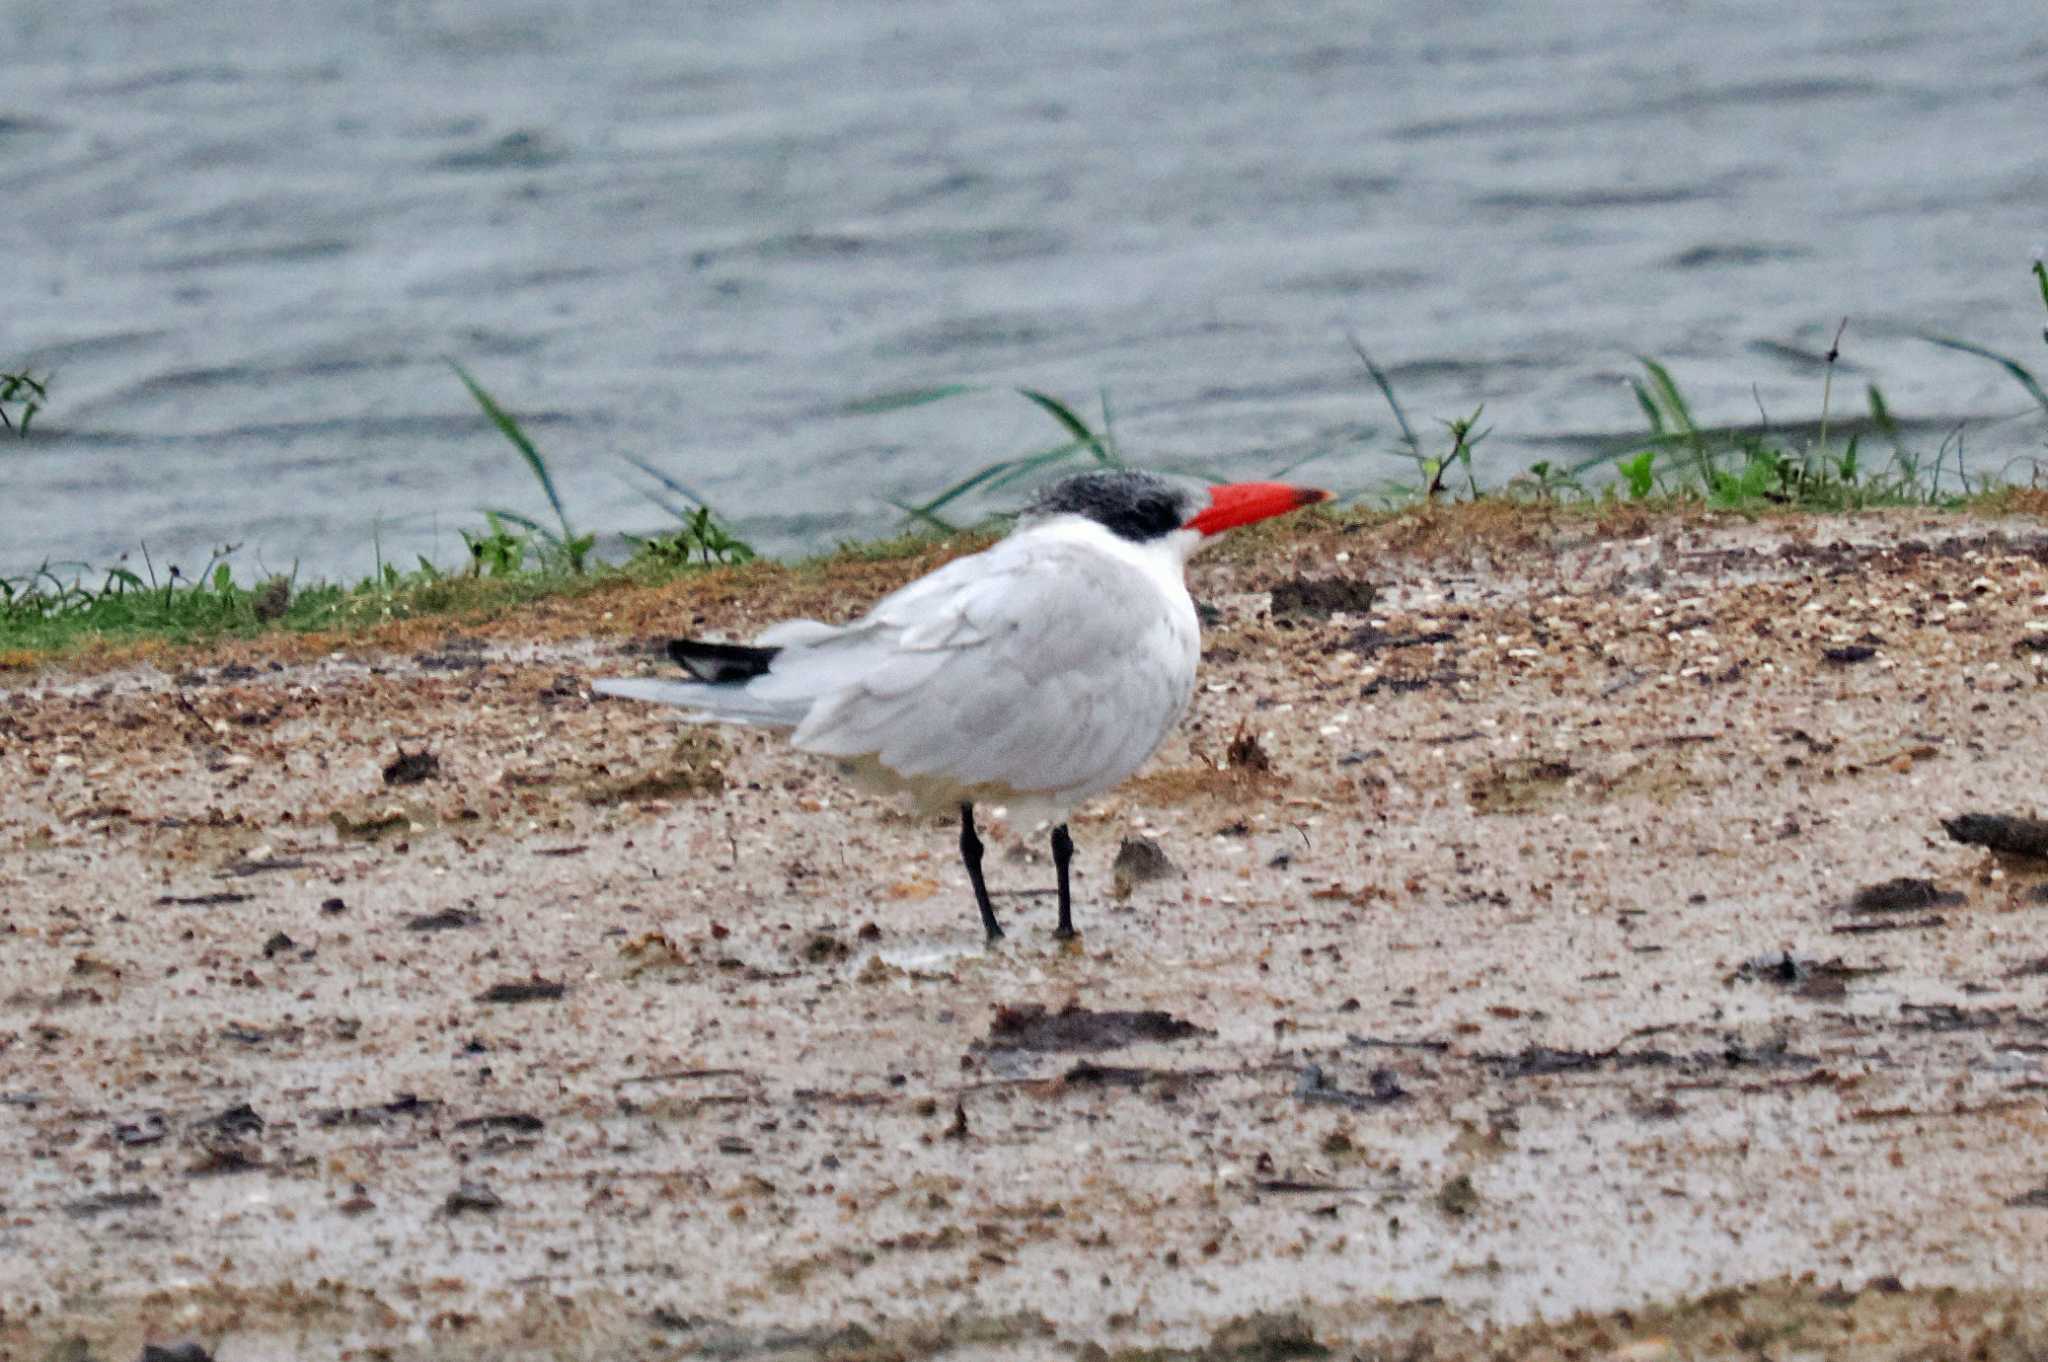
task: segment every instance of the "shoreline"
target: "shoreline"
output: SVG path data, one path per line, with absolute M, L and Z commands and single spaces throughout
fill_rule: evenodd
M 566 637 L 605 632 L 616 616 L 657 628 L 654 616 L 664 602 L 698 603 L 715 610 L 739 594 L 789 600 L 796 612 L 831 612 L 842 589 L 850 605 L 994 540 L 991 530 L 965 530 L 943 535 L 911 531 L 798 559 L 686 565 L 648 572 L 627 564 L 605 564 L 586 574 L 534 569 L 508 578 L 448 571 L 392 591 L 367 580 L 355 587 L 315 582 L 297 591 L 341 595 L 344 603 L 313 628 L 255 613 L 223 626 L 154 625 L 97 632 L 83 627 L 52 640 L 0 632 L 0 689 L 44 673 L 87 674 L 141 664 L 199 665 L 216 652 L 243 662 L 302 661 L 339 649 L 406 650 L 441 631 L 459 630 L 487 637 Z M 1793 522 L 1808 518 L 1849 523 L 1893 517 L 2048 518 L 2048 489 L 2010 486 L 1979 495 L 1959 507 L 1880 506 L 1839 513 L 1765 503 L 1739 509 L 1714 509 L 1693 498 L 1555 500 L 1499 498 L 1374 510 L 1354 508 L 1297 513 L 1309 528 L 1278 531 L 1290 536 L 1363 535 L 1362 542 L 1428 558 L 1471 542 L 1504 547 L 1622 538 L 1703 525 Z M 1203 555 L 1206 562 L 1263 551 L 1275 532 L 1256 528 Z M 261 584 L 235 589 L 245 599 L 261 595 Z

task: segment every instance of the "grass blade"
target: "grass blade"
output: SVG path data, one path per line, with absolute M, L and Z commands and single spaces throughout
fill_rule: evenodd
M 915 509 L 919 514 L 928 514 L 935 511 L 1010 469 L 1014 466 L 1015 461 L 1003 460 L 989 465 L 947 488 L 930 500 Z
M 986 485 L 984 490 L 995 491 L 1019 481 L 1039 469 L 1062 461 L 1079 452 L 1084 446 L 1077 442 L 1071 442 L 1013 462 L 1009 470 Z
M 933 513 L 926 507 L 916 506 L 891 498 L 884 498 L 888 503 L 906 515 L 920 521 L 941 532 L 949 535 L 957 532 L 957 527 Z
M 1120 462 L 1096 433 L 1063 403 L 1042 391 L 1019 388 L 1019 393 L 1045 410 L 1069 432 L 1078 444 L 1091 450 L 1100 463 L 1116 467 Z
M 1704 433 L 1700 430 L 1681 391 L 1667 368 L 1649 356 L 1637 355 L 1649 378 L 1647 394 L 1638 385 L 1638 401 L 1646 401 L 1664 414 L 1662 421 L 1652 420 L 1661 435 L 1663 427 L 1670 426 L 1677 439 L 1690 446 L 1703 487 L 1715 486 L 1714 457 Z
M 1413 458 L 1419 461 L 1423 457 L 1419 441 L 1394 391 L 1388 376 L 1374 361 L 1354 334 L 1347 333 L 1347 340 L 1366 368 L 1370 376 L 1379 388 L 1392 411 L 1402 433 L 1402 437 Z
M 1879 431 L 1896 447 L 1899 441 L 1899 428 L 1880 389 L 1874 383 L 1867 385 L 1867 396 L 1870 414 Z
M 680 502 L 673 501 L 658 491 L 634 485 L 629 480 L 628 484 L 645 499 L 671 517 L 679 521 L 686 521 L 692 516 L 692 509 Z
M 1631 377 L 1630 384 L 1634 395 L 1650 426 L 1653 437 L 1663 437 L 1666 433 L 1664 416 L 1642 381 Z
M 559 546 L 562 542 L 555 533 L 530 517 L 506 509 L 488 509 L 486 514 L 526 530 L 537 536 L 545 543 Z
M 566 541 L 575 537 L 561 499 L 558 494 L 544 458 L 514 418 L 502 409 L 461 364 L 450 357 L 447 362 L 481 408 L 505 438 L 513 444 L 540 484 L 562 527 L 561 540 Z
M 1112 462 L 1120 465 L 1122 461 L 1115 434 L 1114 419 L 1109 389 L 1105 385 L 1099 391 L 1102 414 L 1102 430 L 1103 442 Z
M 985 467 L 950 487 L 916 509 L 923 513 L 933 513 L 963 495 L 978 488 L 987 491 L 997 490 L 1026 476 L 1037 469 L 1070 456 L 1082 447 L 1077 443 L 1070 443 L 1020 459 L 998 461 Z
M 1321 449 L 1312 449 L 1297 458 L 1271 470 L 1264 476 L 1277 481 L 1286 479 L 1300 468 L 1323 457 L 1328 451 Z M 1211 481 L 1220 483 L 1230 481 L 1227 477 L 1217 476 L 1207 470 L 1197 468 L 1195 472 Z
M 670 476 L 649 462 L 629 453 L 622 453 L 618 456 L 660 483 L 671 492 L 700 507 L 708 506 L 706 500 L 691 488 Z
M 1658 406 L 1662 408 L 1670 424 L 1683 434 L 1690 436 L 1698 434 L 1698 428 L 1686 401 L 1667 368 L 1654 359 L 1639 355 L 1638 359 L 1650 376 L 1652 394 Z
M 2048 393 L 2025 366 L 2010 357 L 1966 341 L 1920 332 L 1920 338 L 1932 344 L 1989 360 L 1999 365 L 2015 378 L 2044 410 L 2048 410 Z
M 879 394 L 847 403 L 841 410 L 845 415 L 865 415 L 886 413 L 934 403 L 981 390 L 977 385 L 955 383 L 923 388 L 911 389 Z

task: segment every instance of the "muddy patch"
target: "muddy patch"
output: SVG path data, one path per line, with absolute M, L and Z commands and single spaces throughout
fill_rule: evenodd
M 1481 767 L 1467 777 L 1467 794 L 1474 811 L 1485 814 L 1528 814 L 1571 801 L 1570 784 L 1579 771 L 1565 760 L 1540 758 L 1520 758 Z
M 663 762 L 654 768 L 615 774 L 602 770 L 583 786 L 583 797 L 593 805 L 633 804 L 651 801 L 703 797 L 717 794 L 726 788 L 726 764 L 730 754 L 727 744 L 712 729 L 690 725 L 681 731 Z
M 1057 1013 L 1035 1004 L 998 1007 L 987 1037 L 978 1047 L 992 1051 L 1013 1050 L 1040 1052 L 1101 1051 L 1143 1043 L 1169 1043 L 1214 1034 L 1159 1010 L 1092 1010 L 1071 1002 Z
M 1373 585 L 1361 579 L 1345 577 L 1319 578 L 1295 577 L 1272 588 L 1270 614 L 1275 621 L 1321 621 L 1338 614 L 1366 614 L 1372 610 L 1377 594 Z

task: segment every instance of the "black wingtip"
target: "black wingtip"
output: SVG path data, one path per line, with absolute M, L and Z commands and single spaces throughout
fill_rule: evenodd
M 780 649 L 680 639 L 668 643 L 668 655 L 697 681 L 712 684 L 740 683 L 766 673 Z

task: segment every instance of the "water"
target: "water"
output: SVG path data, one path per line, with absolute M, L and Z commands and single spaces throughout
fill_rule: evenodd
M 1387 367 L 1419 424 L 1486 404 L 1490 472 L 1582 457 L 1641 424 L 1625 383 L 1638 351 L 1668 360 L 1708 422 L 1812 418 L 1820 406 L 1817 354 L 1847 315 L 1838 411 L 1876 380 L 1929 451 L 1960 421 L 1972 469 L 2043 451 L 2044 421 L 1997 367 L 1916 340 L 1927 329 L 2045 361 L 2028 263 L 2048 237 L 2048 49 L 2035 0 L 1956 6 L 1844 3 L 1393 4 L 712 2 L 375 0 L 285 7 L 257 0 L 169 7 L 87 0 L 10 0 L 0 17 L 0 243 L 8 265 L 0 360 L 57 376 L 38 439 L 0 446 L 0 571 L 55 557 L 106 562 L 146 541 L 159 567 L 234 541 L 246 565 L 355 576 L 384 557 L 455 560 L 483 505 L 545 513 L 536 489 L 443 363 L 457 357 L 528 423 L 582 527 L 653 530 L 664 521 L 619 455 L 645 457 L 702 493 L 765 547 L 782 552 L 891 528 L 889 498 L 925 495 L 977 466 L 1054 442 L 1052 424 L 1007 389 L 1035 385 L 1089 405 L 1108 388 L 1123 449 L 1136 460 L 1256 475 L 1284 467 L 1349 492 L 1407 476 L 1386 412 L 1344 339 L 1353 329 Z M 916 409 L 861 413 L 863 398 L 957 381 L 986 391 Z

